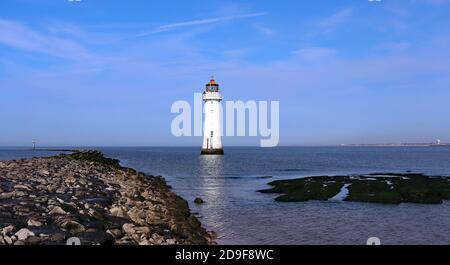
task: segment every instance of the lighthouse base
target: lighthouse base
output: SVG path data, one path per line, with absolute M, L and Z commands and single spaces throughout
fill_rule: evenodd
M 201 154 L 202 155 L 224 155 L 224 153 L 223 149 L 202 149 Z

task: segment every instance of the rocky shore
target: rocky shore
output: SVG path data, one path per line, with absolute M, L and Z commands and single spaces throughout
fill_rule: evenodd
M 187 202 L 173 192 L 162 177 L 149 176 L 128 168 L 121 167 L 118 160 L 106 158 L 99 152 L 86 151 L 46 158 L 38 158 L 9 161 L 0 161 L 0 245 L 29 245 L 66 244 L 67 238 L 78 237 L 82 244 L 156 245 L 165 244 L 214 244 L 213 233 L 206 231 L 196 217 L 191 214 Z

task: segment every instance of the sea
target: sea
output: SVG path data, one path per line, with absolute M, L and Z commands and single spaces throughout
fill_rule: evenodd
M 336 147 L 278 147 L 269 149 L 254 147 L 225 147 L 225 156 L 201 156 L 199 147 L 91 147 L 105 153 L 106 156 L 119 159 L 122 165 L 153 175 L 163 176 L 176 193 L 188 201 L 191 210 L 199 219 L 206 229 L 214 231 L 218 234 L 217 243 L 222 244 L 301 245 L 305 244 L 322 245 L 364 245 L 370 237 L 378 237 L 382 244 L 450 244 L 450 201 L 437 205 L 429 205 L 406 203 L 395 205 L 338 201 L 280 202 L 273 201 L 277 194 L 263 194 L 256 191 L 271 187 L 267 184 L 273 180 L 298 178 L 310 176 L 376 173 L 398 173 L 415 172 L 433 175 L 450 176 L 450 147 L 380 147 L 338 146 Z M 0 148 L 0 160 L 27 158 L 38 156 L 50 156 L 57 153 L 48 151 L 34 151 L 23 148 L 10 148 Z M 192 201 L 198 197 L 204 199 L 204 204 L 196 204 Z

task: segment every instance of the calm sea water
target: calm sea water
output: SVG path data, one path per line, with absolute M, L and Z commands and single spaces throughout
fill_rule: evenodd
M 269 149 L 242 147 L 226 148 L 226 156 L 199 156 L 199 148 L 152 148 L 98 148 L 111 157 L 120 159 L 123 165 L 151 174 L 164 176 L 174 190 L 188 201 L 193 212 L 197 212 L 205 228 L 219 232 L 219 244 L 364 244 L 369 237 L 378 236 L 384 244 L 450 244 L 450 201 L 440 205 L 424 205 L 414 204 L 388 205 L 350 202 L 324 202 L 316 201 L 297 203 L 279 203 L 274 201 L 275 195 L 257 193 L 257 189 L 268 188 L 267 183 L 273 180 L 327 174 L 331 175 L 340 174 L 411 171 L 437 175 L 450 175 L 450 148 L 445 147 L 284 147 Z M 36 152 L 13 149 L 0 149 L 0 160 L 37 156 Z M 205 204 L 199 206 L 192 203 L 195 197 L 204 198 Z M 52 155 L 51 151 L 37 155 Z

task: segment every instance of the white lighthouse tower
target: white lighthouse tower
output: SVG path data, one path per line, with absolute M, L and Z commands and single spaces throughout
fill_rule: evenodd
M 203 142 L 201 154 L 204 155 L 224 155 L 221 139 L 221 133 L 220 106 L 222 98 L 221 94 L 219 92 L 219 84 L 216 83 L 213 76 L 210 81 L 206 86 L 204 93 L 203 91 L 204 111 L 205 115 L 204 126 Z

